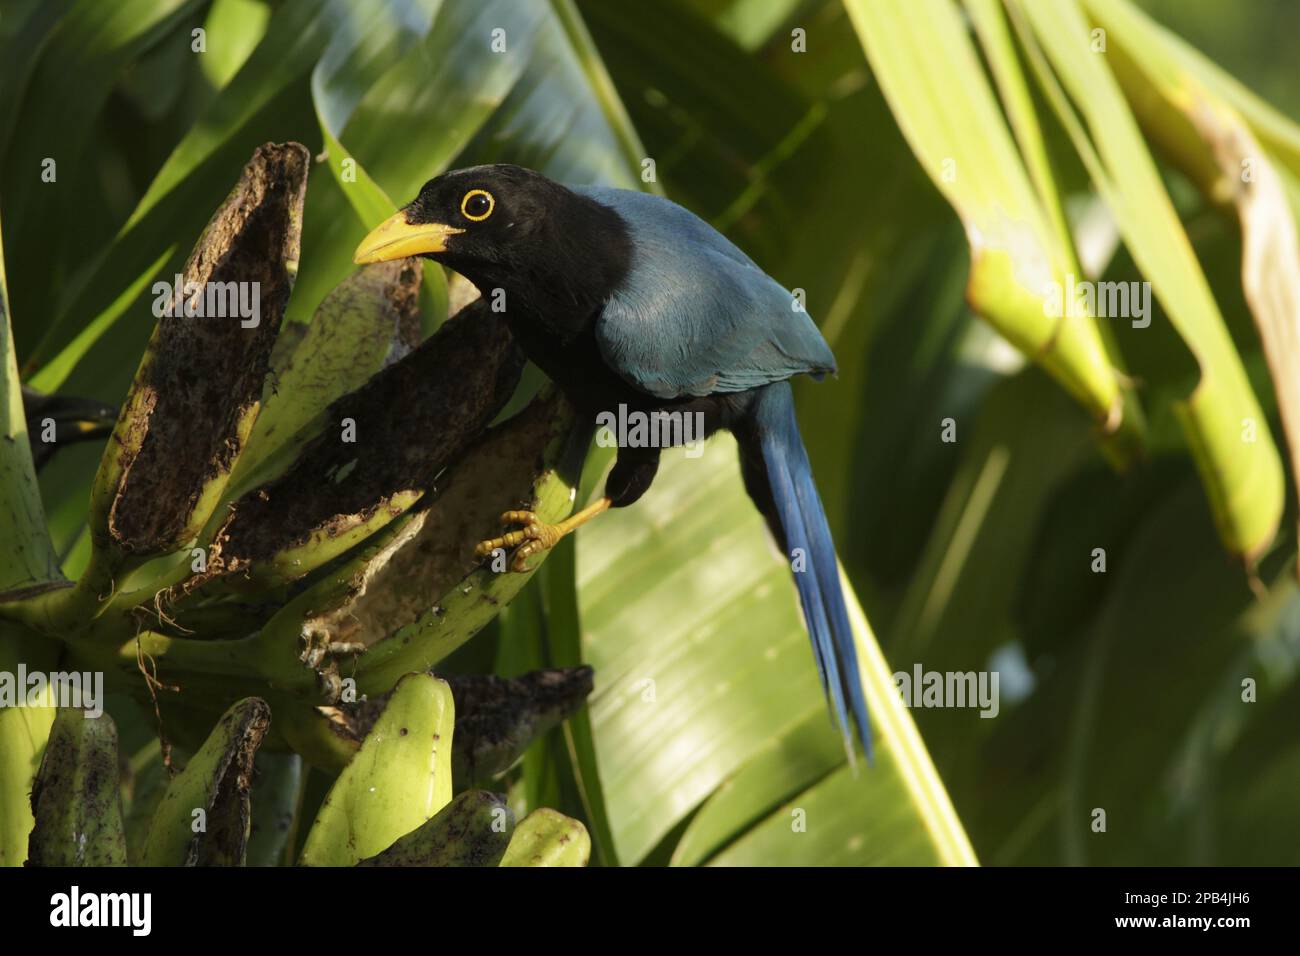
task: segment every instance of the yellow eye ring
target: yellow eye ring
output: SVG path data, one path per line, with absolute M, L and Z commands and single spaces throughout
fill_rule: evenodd
M 495 205 L 494 197 L 487 191 L 482 189 L 473 189 L 466 193 L 462 200 L 461 207 L 461 214 L 470 221 L 479 222 L 488 218 L 493 212 Z M 488 203 L 486 211 L 478 215 L 471 214 L 468 210 L 471 199 L 479 196 L 486 197 Z

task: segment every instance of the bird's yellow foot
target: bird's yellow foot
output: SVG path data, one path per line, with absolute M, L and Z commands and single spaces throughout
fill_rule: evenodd
M 553 547 L 567 534 L 608 509 L 611 505 L 610 497 L 603 497 L 557 524 L 550 524 L 543 521 L 532 511 L 509 511 L 502 514 L 501 519 L 503 524 L 521 525 L 520 530 L 511 531 L 499 537 L 482 541 L 476 547 L 476 554 L 481 557 L 487 557 L 499 550 L 516 549 L 511 558 L 510 569 L 515 572 L 524 572 L 529 558 Z
M 520 530 L 510 531 L 499 537 L 481 541 L 476 547 L 476 554 L 482 557 L 489 557 L 499 550 L 516 549 L 510 559 L 510 570 L 517 572 L 527 571 L 526 563 L 529 558 L 554 546 L 569 530 L 560 525 L 555 525 L 544 522 L 532 511 L 508 511 L 501 515 L 501 523 L 508 525 L 520 525 Z

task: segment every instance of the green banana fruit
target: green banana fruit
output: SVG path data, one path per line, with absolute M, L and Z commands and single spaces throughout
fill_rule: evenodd
M 504 562 L 486 564 L 473 553 L 477 540 L 499 534 L 501 512 L 525 506 L 545 521 L 559 521 L 571 512 L 584 446 L 575 453 L 572 410 L 556 393 L 546 391 L 516 416 L 490 430 L 451 470 L 437 496 L 422 513 L 420 526 L 408 529 L 408 546 L 372 574 L 366 591 L 353 603 L 364 624 L 358 633 L 350 622 L 336 614 L 315 621 L 338 639 L 362 641 L 368 648 L 355 665 L 358 690 L 365 694 L 383 693 L 401 673 L 432 668 L 487 624 L 518 594 L 547 555 L 538 556 L 525 574 L 506 570 Z
M 398 682 L 388 706 L 324 799 L 307 839 L 299 862 L 314 866 L 350 866 L 391 846 L 396 839 L 424 824 L 450 802 L 452 793 L 451 748 L 455 708 L 449 685 L 427 674 L 410 674 Z
M 317 706 L 299 699 L 274 697 L 272 704 L 280 734 L 290 748 L 312 766 L 332 775 L 341 774 L 357 753 L 364 735 L 348 722 L 339 708 Z
M 374 534 L 410 508 L 443 469 L 453 462 L 505 405 L 518 382 L 524 363 L 501 317 L 480 301 L 462 311 L 416 350 L 375 375 L 360 388 L 334 401 L 310 426 L 316 433 L 286 472 L 246 492 L 224 512 L 211 536 L 206 573 L 184 584 L 188 592 L 218 577 L 226 586 L 258 589 L 297 580 Z
M 497 778 L 515 764 L 532 743 L 582 707 L 593 688 L 593 669 L 587 666 L 535 670 L 512 679 L 492 675 L 448 677 L 456 702 L 457 716 L 455 743 L 453 750 L 453 772 L 457 789 L 464 789 Z
M 309 324 L 285 325 L 271 358 L 273 386 L 259 414 L 245 452 L 232 474 L 231 487 L 239 486 L 271 452 L 282 450 L 287 443 L 295 454 L 313 435 L 306 427 L 333 403 L 366 383 L 372 376 L 417 348 L 420 342 L 418 304 L 422 273 L 417 259 L 405 259 L 382 263 L 354 272 L 323 299 Z
M 368 540 L 363 548 L 284 606 L 262 630 L 256 642 L 262 656 L 259 669 L 288 691 L 315 692 L 317 675 L 332 686 L 338 683 L 338 669 L 329 649 L 365 649 L 348 672 L 356 676 L 358 694 L 384 694 L 406 673 L 429 670 L 488 623 L 525 585 L 531 573 L 500 573 L 484 565 L 473 549 L 479 538 L 496 532 L 501 511 L 528 505 L 546 520 L 559 520 L 570 512 L 576 480 L 569 434 L 572 418 L 567 405 L 552 391 L 537 396 L 521 413 L 481 435 L 442 478 L 425 503 Z M 314 703 L 333 703 L 338 699 L 335 691 Z
M 252 818 L 246 858 L 247 866 L 273 866 L 285 864 L 287 850 L 292 844 L 305 772 L 303 760 L 296 754 L 271 753 L 264 749 L 257 754 L 255 761 L 255 776 L 251 798 Z
M 169 554 L 193 540 L 216 505 L 257 417 L 270 355 L 296 274 L 301 234 L 302 212 L 310 154 L 301 144 L 262 145 L 248 163 L 238 184 L 210 221 L 182 271 L 183 290 L 186 308 L 199 301 L 229 311 L 231 299 L 220 284 L 239 283 L 236 295 L 257 296 L 257 325 L 249 327 L 240 316 L 163 315 L 159 320 L 129 392 L 93 486 L 90 516 L 93 543 L 98 551 L 137 559 Z M 254 291 L 241 291 L 249 283 L 258 283 Z
M 419 316 L 415 311 L 422 273 L 411 260 L 400 260 L 355 272 L 335 288 L 317 308 L 311 324 L 283 324 L 270 358 L 270 388 L 221 499 L 199 540 L 206 549 L 236 500 L 289 471 L 307 444 L 325 431 L 325 409 L 419 346 Z M 160 627 L 169 624 L 176 633 L 200 633 L 209 639 L 228 639 L 258 630 L 286 600 L 285 589 L 271 585 L 247 596 L 250 600 L 197 603 L 204 593 L 216 591 L 220 575 L 209 575 L 207 566 L 195 566 L 191 550 L 179 553 L 143 587 L 117 598 L 116 604 L 132 607 L 152 602 L 160 591 L 167 616 L 155 615 Z
M 142 864 L 152 866 L 181 865 L 244 865 L 251 820 L 250 793 L 254 758 L 270 724 L 270 708 L 259 698 L 245 698 L 230 707 L 202 746 L 179 774 L 172 778 L 153 816 L 142 856 Z
M 144 849 L 155 812 L 167 788 L 167 769 L 164 765 L 159 741 L 155 737 L 152 742 L 132 757 L 129 802 L 125 812 L 125 825 L 128 865 L 137 866 L 142 865 Z
M 501 796 L 483 790 L 471 790 L 460 794 L 435 816 L 417 829 L 401 837 L 385 850 L 358 863 L 362 867 L 432 867 L 437 866 L 492 867 L 499 865 L 511 840 L 515 819 Z
M 115 724 L 106 713 L 92 719 L 76 708 L 59 708 L 32 792 L 31 800 L 36 822 L 29 841 L 28 866 L 126 866 L 127 852 L 119 784 L 118 741 Z
M 580 822 L 547 807 L 532 812 L 517 825 L 500 865 L 504 867 L 585 867 L 590 859 L 591 841 L 587 828 Z
M 452 752 L 453 786 L 456 791 L 468 790 L 477 783 L 490 781 L 509 769 L 534 741 L 580 708 L 592 689 L 592 669 L 585 667 L 542 669 L 509 679 L 492 676 L 448 676 L 443 678 L 451 688 L 457 717 Z M 322 769 L 338 772 L 347 764 L 357 747 L 388 706 L 391 693 L 352 703 L 342 703 L 331 707 L 277 706 L 276 713 L 286 738 L 294 750 Z M 294 724 L 291 730 L 283 725 L 288 719 Z

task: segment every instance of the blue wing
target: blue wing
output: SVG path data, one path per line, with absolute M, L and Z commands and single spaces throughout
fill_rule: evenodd
M 605 305 L 594 332 L 605 363 L 634 387 L 663 399 L 747 390 L 807 372 L 818 377 L 836 370 L 832 353 L 806 311 L 794 309 L 794 297 L 719 233 L 695 215 L 667 199 L 643 193 L 609 188 L 577 187 L 573 190 L 614 209 L 626 222 L 634 245 L 630 272 Z

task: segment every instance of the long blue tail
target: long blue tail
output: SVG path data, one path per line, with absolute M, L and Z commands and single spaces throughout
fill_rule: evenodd
M 749 493 L 765 516 L 791 563 L 822 684 L 834 711 L 851 758 L 853 746 L 849 715 L 867 756 L 871 759 L 871 743 L 866 702 L 859 674 L 856 649 L 843 596 L 833 541 L 798 427 L 791 390 L 788 382 L 778 382 L 757 390 L 746 427 L 735 429 L 742 451 L 742 468 Z

